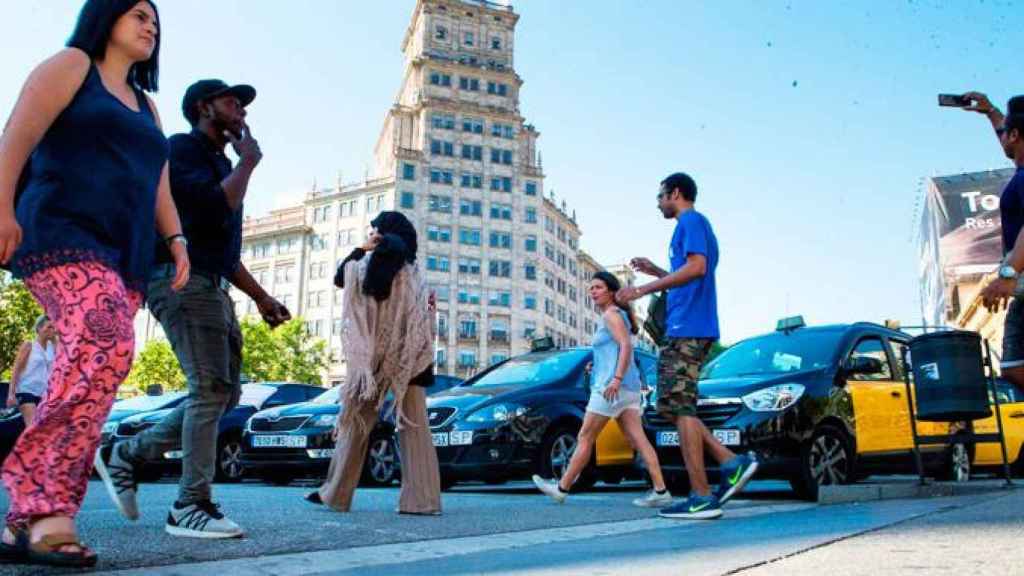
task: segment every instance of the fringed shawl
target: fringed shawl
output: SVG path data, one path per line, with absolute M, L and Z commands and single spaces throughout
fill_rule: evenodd
M 397 410 L 396 423 L 400 429 L 408 421 L 402 412 L 403 401 L 409 382 L 433 363 L 435 322 L 428 303 L 429 290 L 415 264 L 406 264 L 394 278 L 390 297 L 380 302 L 361 291 L 370 257 L 345 264 L 341 340 L 346 360 L 347 377 L 338 399 L 343 406 L 338 426 L 364 425 L 356 416 L 358 409 L 347 409 L 368 402 L 374 402 L 379 411 L 390 390 L 395 398 L 390 410 Z

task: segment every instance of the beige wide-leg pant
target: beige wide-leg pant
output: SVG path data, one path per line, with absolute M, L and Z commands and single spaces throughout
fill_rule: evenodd
M 409 386 L 403 401 L 403 413 L 408 420 L 398 432 L 402 475 L 399 508 L 399 512 L 424 514 L 441 512 L 440 491 L 440 479 L 437 457 L 427 421 L 424 387 Z M 324 504 L 339 512 L 346 512 L 350 510 L 353 497 L 360 478 L 368 448 L 369 432 L 375 425 L 378 415 L 377 410 L 372 402 L 344 409 L 358 409 L 357 417 L 365 426 L 351 426 L 340 430 L 326 480 L 320 488 L 319 493 Z

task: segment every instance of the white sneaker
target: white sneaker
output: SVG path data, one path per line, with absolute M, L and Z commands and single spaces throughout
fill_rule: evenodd
M 122 515 L 130 520 L 137 520 L 139 516 L 136 497 L 137 488 L 133 464 L 121 456 L 122 444 L 113 444 L 108 464 L 103 461 L 100 450 L 97 450 L 94 459 L 94 467 L 103 482 L 110 497 Z
M 177 501 L 172 507 L 168 515 L 165 530 L 169 535 L 207 539 L 236 538 L 243 536 L 243 531 L 238 525 L 224 516 L 219 510 L 219 506 L 207 500 L 179 507 Z
M 671 493 L 667 490 L 660 494 L 652 489 L 643 497 L 635 499 L 632 502 L 634 506 L 646 508 L 662 508 L 670 506 L 673 502 Z
M 537 488 L 542 492 L 547 495 L 560 504 L 564 502 L 568 494 L 560 489 L 557 480 L 550 480 L 544 479 L 537 475 L 533 475 L 532 479 Z

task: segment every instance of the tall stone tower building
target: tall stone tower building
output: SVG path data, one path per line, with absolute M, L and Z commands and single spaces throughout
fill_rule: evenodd
M 331 283 L 336 264 L 364 239 L 370 220 L 382 210 L 401 210 L 416 224 L 420 236 L 419 261 L 438 297 L 438 334 L 436 363 L 438 372 L 467 376 L 491 364 L 527 350 L 533 337 L 550 335 L 562 346 L 588 345 L 598 317 L 587 295 L 588 278 L 601 266 L 579 249 L 580 230 L 574 213 L 551 193 L 545 194 L 544 176 L 537 144 L 539 132 L 520 115 L 519 96 L 523 82 L 514 67 L 515 30 L 519 17 L 510 6 L 479 0 L 418 0 L 401 46 L 405 56 L 401 88 L 385 119 L 376 145 L 373 169 L 363 183 L 311 190 L 303 205 L 272 212 L 269 216 L 249 220 L 245 225 L 243 260 L 256 277 L 266 281 L 272 293 L 306 319 L 309 332 L 327 339 L 337 361 L 326 380 L 339 381 L 344 376 L 343 352 L 340 348 L 341 298 Z M 254 310 L 238 294 L 240 315 Z

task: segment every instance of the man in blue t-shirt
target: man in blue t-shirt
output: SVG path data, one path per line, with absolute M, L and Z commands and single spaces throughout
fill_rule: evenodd
M 1005 116 L 983 93 L 970 92 L 964 95 L 971 102 L 965 109 L 983 114 L 989 119 L 1006 156 L 1015 162 L 1017 171 L 1000 196 L 1000 212 L 1004 258 L 998 270 L 998 277 L 988 284 L 982 293 L 983 304 L 992 312 L 1000 310 L 1011 299 L 1005 320 L 1001 368 L 1002 376 L 1024 391 L 1024 302 L 1021 298 L 1024 294 L 1019 286 L 1020 274 L 1024 267 L 1024 165 L 1024 95 L 1010 98 Z
M 659 512 L 662 517 L 689 519 L 708 519 L 721 517 L 721 505 L 743 488 L 757 470 L 758 464 L 751 456 L 738 456 L 721 444 L 697 417 L 697 382 L 700 369 L 715 341 L 719 339 L 715 274 L 719 256 L 717 240 L 708 219 L 694 208 L 698 188 L 692 178 L 684 173 L 674 173 L 662 181 L 658 197 L 658 206 L 664 218 L 677 220 L 669 249 L 671 272 L 663 270 L 644 257 L 631 259 L 631 266 L 639 272 L 657 277 L 653 282 L 633 288 L 623 288 L 616 297 L 625 303 L 655 292 L 667 291 L 666 332 L 659 357 L 657 411 L 674 422 L 679 434 L 680 447 L 692 490 L 687 500 Z M 712 495 L 704 465 L 705 447 L 719 463 L 721 478 L 719 488 Z

